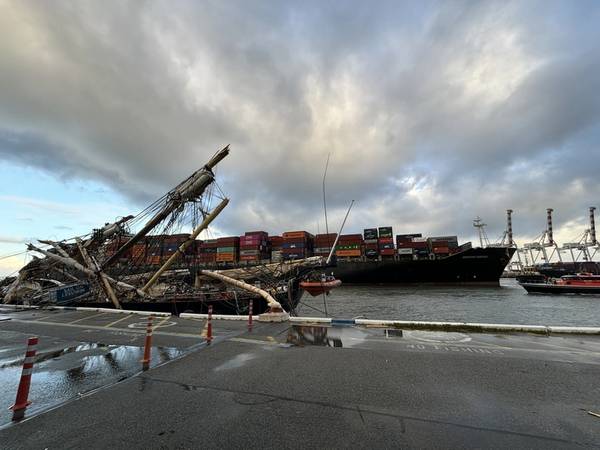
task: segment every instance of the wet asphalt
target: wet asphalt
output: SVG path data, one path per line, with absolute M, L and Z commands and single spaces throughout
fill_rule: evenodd
M 72 369 L 73 362 L 99 358 L 120 361 L 121 371 L 104 362 L 84 366 L 86 377 L 107 386 L 59 402 L 53 409 L 32 410 L 39 399 L 32 394 L 33 407 L 29 418 L 18 424 L 4 426 L 0 431 L 1 448 L 282 448 L 597 448 L 600 444 L 600 419 L 587 411 L 600 413 L 600 340 L 594 336 L 494 335 L 391 330 L 353 327 L 333 328 L 256 323 L 250 334 L 242 322 L 214 321 L 215 341 L 208 347 L 202 337 L 203 321 L 171 318 L 155 331 L 155 346 L 171 351 L 161 359 L 157 349 L 155 367 L 143 373 L 136 367 L 137 357 L 124 357 L 140 347 L 144 335 L 137 330 L 147 320 L 139 316 L 121 320 L 121 315 L 91 317 L 96 313 L 31 311 L 7 314 L 12 320 L 0 321 L 0 338 L 15 349 L 0 355 L 2 362 L 17 357 L 28 334 L 39 334 L 41 346 L 58 351 L 57 362 L 51 357 L 37 365 L 31 383 L 49 387 L 53 381 L 38 374 L 49 363 L 58 376 Z M 59 355 L 62 347 L 85 346 Z M 15 395 L 0 390 L 2 398 Z M 133 372 L 119 380 L 129 368 Z

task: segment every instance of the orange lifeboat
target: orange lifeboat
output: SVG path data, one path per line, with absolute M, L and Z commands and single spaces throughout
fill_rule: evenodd
M 318 296 L 324 293 L 328 294 L 333 289 L 340 286 L 342 284 L 341 280 L 336 279 L 332 276 L 323 277 L 319 280 L 307 280 L 300 282 L 300 287 L 310 294 L 312 296 Z

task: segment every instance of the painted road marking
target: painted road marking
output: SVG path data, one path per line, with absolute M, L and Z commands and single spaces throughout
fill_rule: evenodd
M 36 321 L 35 324 L 78 328 L 88 330 L 93 330 L 108 331 L 105 326 L 85 325 L 78 324 Z M 198 339 L 198 334 L 179 333 L 171 332 L 158 331 L 154 334 L 167 336 L 191 338 Z M 142 335 L 146 333 L 145 329 L 143 330 L 119 328 L 110 329 L 111 333 L 120 332 L 138 334 Z M 33 322 L 30 320 L 22 320 L 14 319 L 10 322 L 24 323 L 26 324 Z
M 146 330 L 148 324 L 147 320 L 143 322 L 136 322 L 128 325 L 127 327 L 129 328 L 138 329 L 142 329 Z M 162 328 L 176 325 L 176 322 L 166 322 L 165 324 L 165 320 L 170 318 L 171 317 L 167 317 L 166 319 L 162 321 L 159 325 L 155 326 L 153 326 L 153 330 L 157 328 L 158 328 L 158 326 L 164 327 Z
M 158 323 L 158 324 L 153 327 L 153 331 L 164 325 L 163 324 L 172 317 L 168 316 L 167 316 Z M 176 322 L 172 322 L 166 325 L 164 326 L 171 326 L 176 324 Z
M 133 315 L 131 314 L 127 314 L 127 315 L 104 326 L 107 328 L 108 328 L 114 325 L 131 317 Z
M 66 322 L 69 324 L 75 324 L 75 323 L 89 319 L 95 318 L 100 316 L 108 314 L 109 313 L 102 312 L 104 313 L 100 313 L 89 316 L 83 317 L 70 322 Z
M 480 354 L 487 354 L 504 355 L 504 351 L 494 348 L 477 347 L 469 346 L 444 345 L 422 344 L 407 344 L 406 348 L 410 349 L 423 350 L 429 350 L 433 349 L 437 350 L 441 350 L 449 352 L 458 352 Z
M 37 318 L 31 319 L 31 321 L 38 321 L 49 318 L 54 317 L 59 315 L 53 314 L 46 314 L 48 315 L 43 315 Z
M 252 344 L 263 345 L 278 345 L 287 346 L 284 344 L 280 344 L 279 342 L 267 340 L 253 339 L 243 338 L 239 338 L 233 337 L 235 338 L 230 338 L 229 341 Z

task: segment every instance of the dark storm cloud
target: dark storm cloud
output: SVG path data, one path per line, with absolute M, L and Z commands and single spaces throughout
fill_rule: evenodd
M 501 232 L 506 207 L 515 209 L 515 228 L 530 238 L 544 227 L 544 208 L 553 206 L 561 223 L 584 222 L 586 207 L 600 198 L 598 137 L 600 106 L 598 6 L 593 2 L 377 2 L 252 2 L 151 2 L 1 3 L 0 25 L 5 32 L 0 44 L 0 154 L 2 159 L 42 168 L 60 176 L 98 179 L 140 203 L 157 196 L 198 167 L 217 149 L 231 143 L 232 153 L 218 170 L 219 182 L 233 201 L 218 222 L 223 231 L 236 233 L 261 226 L 273 232 L 291 228 L 323 229 L 321 179 L 327 154 L 332 154 L 327 182 L 331 225 L 339 223 L 351 198 L 357 201 L 348 228 L 391 224 L 399 231 L 472 235 L 471 219 L 478 214 L 490 223 L 493 237 Z

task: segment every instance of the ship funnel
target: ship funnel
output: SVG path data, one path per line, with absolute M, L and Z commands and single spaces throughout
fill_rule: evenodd
M 592 246 L 597 244 L 596 236 L 595 223 L 594 212 L 596 208 L 594 207 L 589 207 L 590 225 L 590 234 L 591 242 Z
M 551 208 L 547 208 L 547 229 L 546 231 L 548 239 L 548 243 L 551 245 L 554 245 L 553 235 L 552 216 L 553 209 Z
M 512 221 L 512 217 L 513 210 L 511 209 L 507 209 L 507 239 L 508 237 L 507 245 L 511 248 L 514 244 L 513 238 Z

